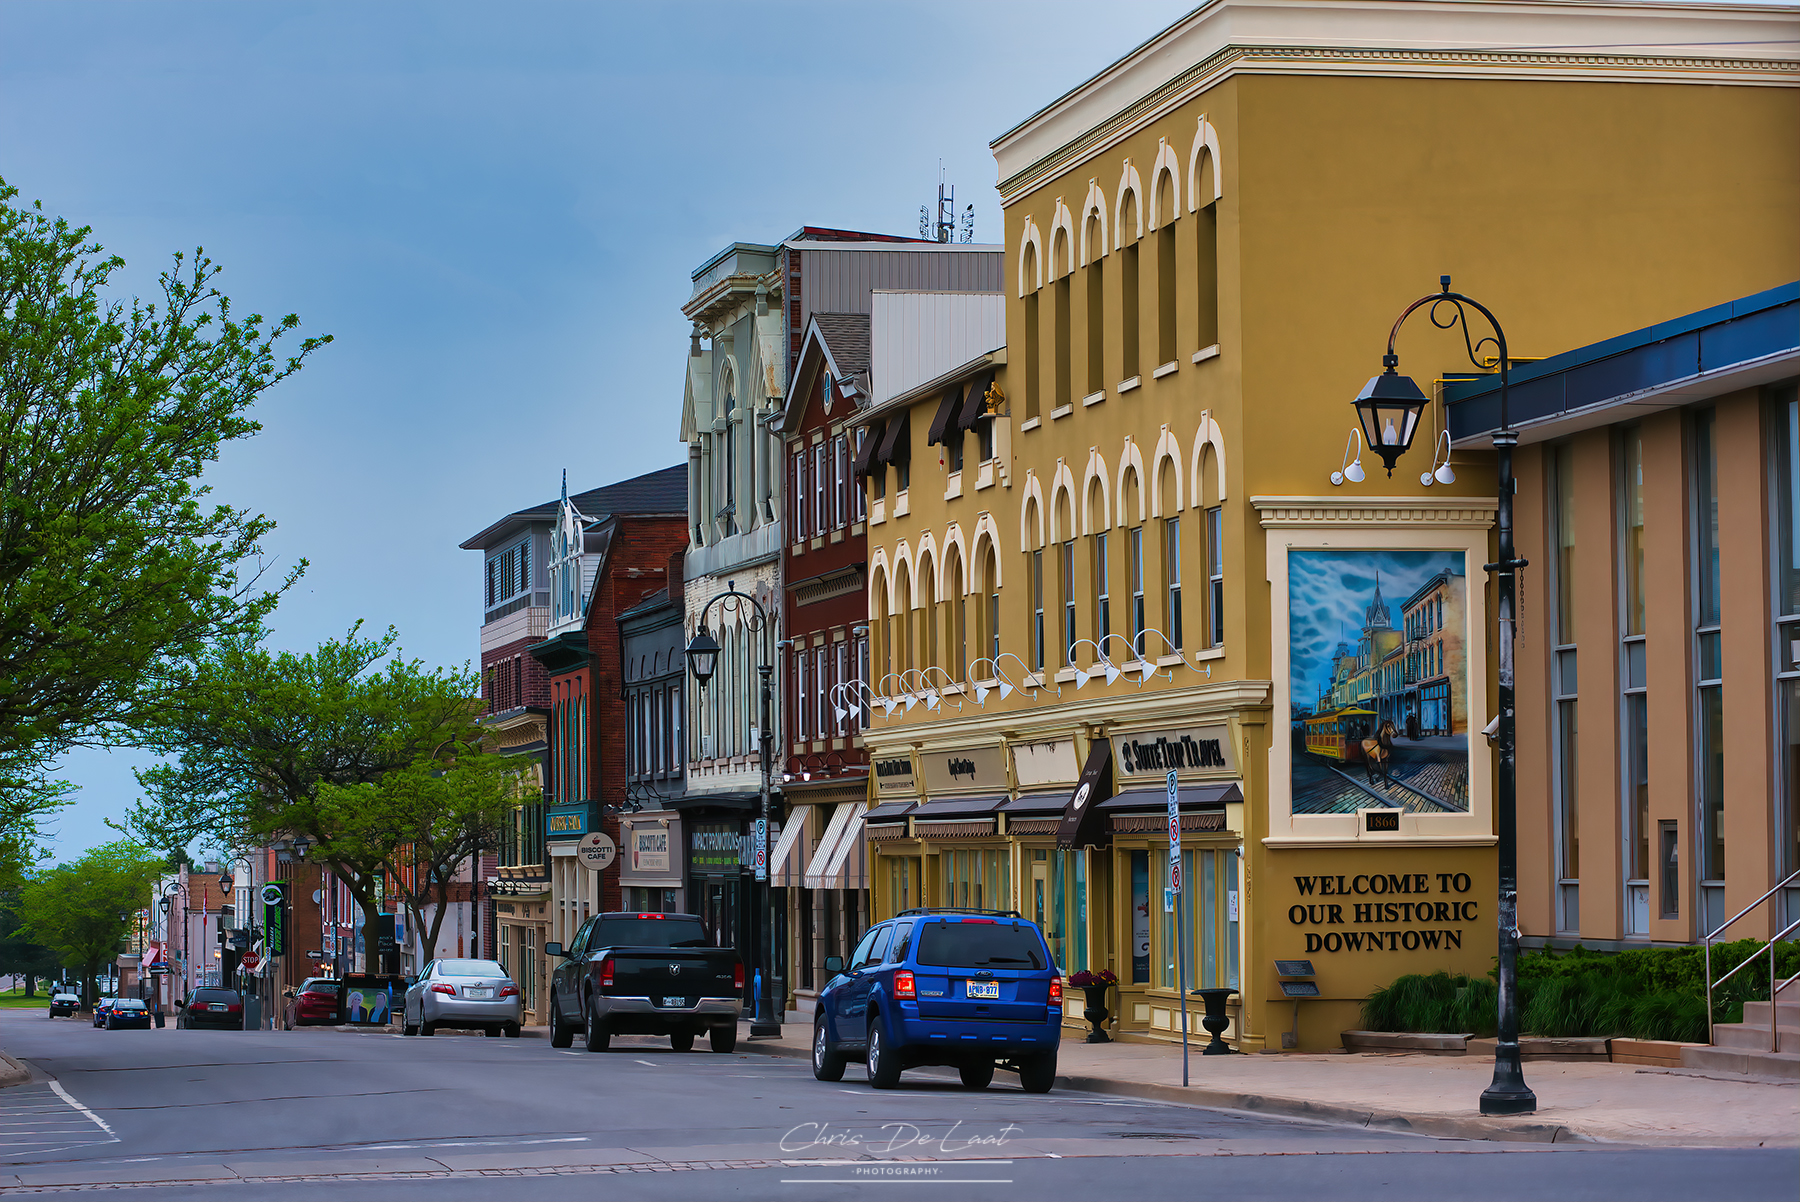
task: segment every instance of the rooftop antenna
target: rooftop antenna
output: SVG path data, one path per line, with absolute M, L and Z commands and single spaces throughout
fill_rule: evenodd
M 935 218 L 930 206 L 920 206 L 919 233 L 921 238 L 946 244 L 954 242 L 972 243 L 974 224 L 974 205 L 968 205 L 960 216 L 956 213 L 953 186 L 946 187 L 941 159 Z

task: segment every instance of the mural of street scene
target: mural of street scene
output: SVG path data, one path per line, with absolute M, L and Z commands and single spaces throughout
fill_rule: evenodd
M 1296 550 L 1289 555 L 1289 576 L 1293 814 L 1349 813 L 1368 808 L 1397 808 L 1413 813 L 1463 813 L 1468 811 L 1469 742 L 1465 645 L 1466 583 L 1461 552 Z

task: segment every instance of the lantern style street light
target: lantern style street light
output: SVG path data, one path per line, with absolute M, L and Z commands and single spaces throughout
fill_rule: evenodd
M 755 997 L 756 1013 L 749 1032 L 752 1037 L 781 1036 L 781 1018 L 773 997 L 773 970 L 776 962 L 770 833 L 772 826 L 771 782 L 773 735 L 771 716 L 773 702 L 771 628 L 766 610 L 754 597 L 735 589 L 735 583 L 728 581 L 727 589 L 710 599 L 702 609 L 697 632 L 684 651 L 696 683 L 704 689 L 715 673 L 721 645 L 710 633 L 705 619 L 714 606 L 719 606 L 721 623 L 726 612 L 746 613 L 748 630 L 761 635 L 762 653 L 757 668 L 760 680 L 758 743 L 760 790 L 760 845 L 755 849 L 761 872 L 751 888 L 760 891 L 759 903 L 764 923 L 764 938 L 754 954 L 761 963 L 760 984 Z
M 1496 580 L 1498 636 L 1497 724 L 1498 1010 L 1494 1076 L 1479 1100 L 1482 1114 L 1506 1115 L 1535 1113 L 1536 1096 L 1524 1081 L 1520 1056 L 1517 978 L 1517 804 L 1514 671 L 1514 625 L 1517 571 L 1528 564 L 1515 556 L 1512 519 L 1513 481 L 1512 452 L 1519 439 L 1509 422 L 1509 359 L 1504 331 L 1492 312 L 1469 296 L 1451 290 L 1451 276 L 1440 277 L 1440 290 L 1411 303 L 1394 323 L 1388 341 L 1383 373 L 1371 379 L 1355 402 L 1370 449 L 1380 455 L 1390 474 L 1395 460 L 1410 444 L 1425 397 L 1410 378 L 1398 375 L 1394 342 L 1405 319 L 1424 306 L 1437 329 L 1461 328 L 1470 362 L 1479 368 L 1499 366 L 1499 425 L 1491 437 L 1497 456 L 1497 561 L 1483 566 Z M 1477 340 L 1472 339 L 1464 305 L 1481 313 L 1494 333 Z M 1479 352 L 1491 343 L 1497 359 L 1484 362 Z

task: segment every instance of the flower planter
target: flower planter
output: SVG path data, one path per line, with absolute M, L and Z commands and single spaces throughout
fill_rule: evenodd
M 1103 1029 L 1110 1014 L 1105 1004 L 1109 985 L 1092 985 L 1082 987 L 1086 1000 L 1083 1018 L 1090 1023 L 1092 1029 L 1084 1041 L 1091 1044 L 1111 1042 L 1110 1038 Z

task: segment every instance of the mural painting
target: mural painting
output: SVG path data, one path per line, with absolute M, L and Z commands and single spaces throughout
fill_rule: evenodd
M 1461 552 L 1296 550 L 1289 554 L 1289 585 L 1293 814 L 1352 813 L 1360 809 L 1395 808 L 1418 814 L 1469 812 L 1469 749 L 1464 556 Z

